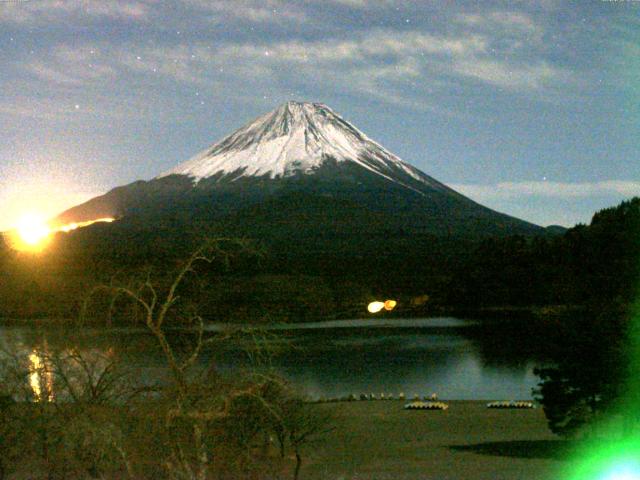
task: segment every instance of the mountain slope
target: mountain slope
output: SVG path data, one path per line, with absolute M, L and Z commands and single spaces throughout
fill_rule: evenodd
M 406 175 L 433 188 L 441 189 L 446 187 L 398 158 L 370 139 L 323 104 L 287 102 L 275 110 L 257 119 L 186 162 L 165 173 L 161 177 L 173 174 L 190 176 L 197 181 L 214 176 L 231 181 L 248 176 L 288 177 L 297 173 L 312 174 L 329 158 L 339 162 L 351 162 L 390 181 L 403 184 L 401 176 Z
M 356 232 L 381 229 L 391 236 L 424 233 L 439 235 L 478 236 L 515 234 L 543 234 L 542 228 L 483 207 L 405 162 L 372 140 L 323 104 L 289 102 L 253 121 L 189 160 L 147 182 L 137 182 L 111 191 L 63 213 L 57 220 L 61 224 L 108 216 L 136 218 L 141 222 L 171 222 L 175 224 L 190 224 L 235 226 L 247 222 L 241 229 L 250 237 L 252 225 L 271 225 L 275 230 L 287 223 L 287 230 L 300 234 L 306 228 L 331 230 L 348 218 Z M 331 199 L 322 215 L 304 215 L 319 199 Z M 274 219 L 286 211 L 291 221 L 281 223 Z M 274 205 L 273 209 L 264 209 L 263 205 Z M 354 208 L 361 212 L 354 217 Z

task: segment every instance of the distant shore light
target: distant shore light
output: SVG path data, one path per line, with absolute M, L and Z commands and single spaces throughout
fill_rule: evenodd
M 381 311 L 384 307 L 384 302 L 376 301 L 375 301 L 368 304 L 367 309 L 370 313 L 377 313 Z
M 388 299 L 383 302 L 381 301 L 374 301 L 368 304 L 367 309 L 369 313 L 378 313 L 384 309 L 386 311 L 390 311 L 394 309 L 397 304 L 397 300 Z
M 384 302 L 384 309 L 388 311 L 389 311 L 393 310 L 396 306 L 397 305 L 397 301 L 390 299 L 389 299 Z

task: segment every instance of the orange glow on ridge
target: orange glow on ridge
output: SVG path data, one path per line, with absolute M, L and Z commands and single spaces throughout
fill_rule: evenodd
M 68 232 L 80 228 L 88 226 L 95 223 L 104 222 L 110 223 L 116 220 L 110 217 L 104 217 L 106 218 L 101 218 L 93 220 L 81 222 L 76 222 L 61 226 L 53 231 Z
M 116 220 L 110 217 L 106 217 L 88 221 L 72 223 L 56 227 L 52 227 L 44 220 L 40 216 L 33 214 L 27 214 L 20 219 L 14 229 L 6 233 L 10 245 L 14 250 L 35 253 L 43 251 L 49 243 L 53 234 L 59 232 L 68 232 L 100 222 L 105 222 L 109 223 Z

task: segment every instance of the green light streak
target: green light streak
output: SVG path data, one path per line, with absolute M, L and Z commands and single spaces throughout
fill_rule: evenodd
M 583 457 L 584 461 L 572 462 L 568 472 L 562 477 L 568 480 L 640 480 L 640 442 L 637 438 L 612 442 L 602 438 L 597 442 L 593 442 L 585 449 L 577 453 L 577 458 Z
M 624 392 L 615 409 L 593 425 L 591 438 L 582 445 L 574 454 L 561 478 L 568 480 L 640 480 L 640 433 L 637 428 L 640 423 L 640 296 L 631 312 L 627 336 L 625 357 L 628 368 Z

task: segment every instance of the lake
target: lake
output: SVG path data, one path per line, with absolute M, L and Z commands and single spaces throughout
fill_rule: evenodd
M 330 398 L 363 393 L 379 395 L 391 393 L 395 396 L 402 392 L 409 398 L 416 394 L 423 396 L 435 393 L 442 399 L 472 399 L 495 400 L 530 399 L 538 381 L 532 369 L 543 360 L 530 353 L 525 339 L 502 334 L 493 327 L 483 327 L 471 321 L 453 318 L 379 320 L 375 319 L 317 322 L 299 325 L 276 325 L 253 335 L 261 344 L 267 339 L 272 351 L 268 358 L 270 365 L 309 396 Z M 165 373 L 161 355 L 152 337 L 140 328 L 85 329 L 82 340 L 73 340 L 69 343 L 68 334 L 55 329 L 45 330 L 26 327 L 0 326 L 0 334 L 6 349 L 37 354 L 41 350 L 74 346 L 80 349 L 116 352 L 124 357 L 126 364 L 138 371 L 141 378 L 149 383 L 163 378 Z M 208 362 L 216 354 L 216 366 L 221 371 L 230 373 L 249 365 L 247 347 L 253 343 L 245 338 L 242 343 L 203 352 L 202 362 Z M 172 334 L 176 344 L 184 343 L 190 336 L 178 331 Z M 209 325 L 207 335 L 214 335 L 224 329 L 225 325 Z

